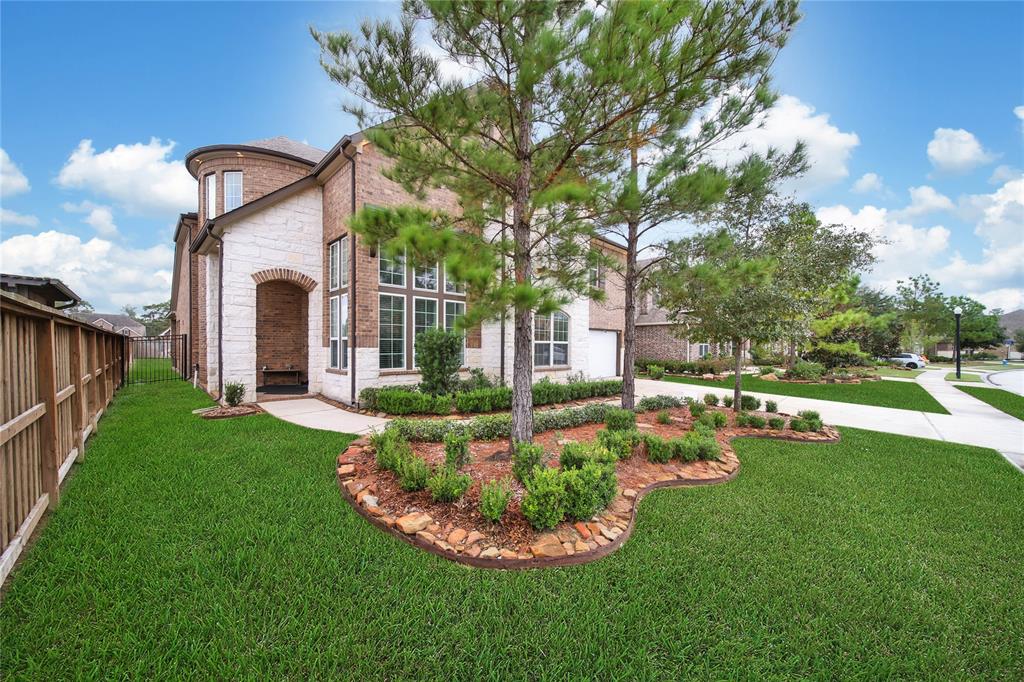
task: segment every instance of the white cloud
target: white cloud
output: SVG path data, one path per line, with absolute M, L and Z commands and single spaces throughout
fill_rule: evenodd
M 934 136 L 927 146 L 927 155 L 932 164 L 940 171 L 955 173 L 964 173 L 994 160 L 998 157 L 985 149 L 973 134 L 963 129 L 938 128 L 934 131 Z
M 855 193 L 863 193 L 878 192 L 884 190 L 884 184 L 881 176 L 873 172 L 869 172 L 861 176 L 853 185 L 851 190 Z
M 729 138 L 724 145 L 714 150 L 712 157 L 719 163 L 735 163 L 751 152 L 763 153 L 771 148 L 789 152 L 799 140 L 806 144 L 808 160 L 811 166 L 808 172 L 793 183 L 792 188 L 809 192 L 831 185 L 848 177 L 849 173 L 847 165 L 852 151 L 861 143 L 856 133 L 842 131 L 831 122 L 828 114 L 817 113 L 814 107 L 792 96 L 782 95 L 771 108 L 756 117 L 747 129 Z
M 0 196 L 5 197 L 11 196 L 29 191 L 30 187 L 28 179 L 11 159 L 7 152 L 0 147 Z
M 990 184 L 999 185 L 1018 177 L 1024 177 L 1024 171 L 1005 164 L 1001 164 L 994 169 L 988 181 Z
M 1017 118 L 1021 119 L 1022 123 L 1022 132 L 1024 132 L 1024 104 L 1019 106 L 1015 107 L 1013 111 Z
M 976 294 L 971 294 L 971 297 L 976 299 L 990 309 L 1002 309 L 1005 313 L 1019 309 L 1024 308 L 1024 288 L 1002 288 Z
M 1007 290 L 1015 288 L 1024 293 L 1024 288 L 1020 288 L 1024 281 L 1024 241 L 1007 247 L 983 249 L 981 260 L 974 262 L 967 260 L 956 252 L 946 265 L 932 272 L 937 281 L 962 288 L 971 296 L 976 298 L 994 290 Z
M 114 200 L 131 213 L 164 214 L 195 210 L 197 197 L 195 180 L 191 178 L 182 161 L 170 158 L 175 142 L 162 143 L 161 139 L 151 138 L 148 144 L 120 144 L 97 154 L 90 139 L 83 139 L 71 154 L 59 173 L 56 182 L 63 188 L 83 188 Z
M 39 219 L 33 215 L 20 214 L 3 207 L 0 211 L 0 225 L 16 225 L 21 226 L 34 227 L 39 224 Z
M 895 213 L 901 218 L 911 218 L 937 211 L 950 211 L 955 209 L 954 203 L 946 196 L 938 192 L 932 187 L 926 185 L 910 188 L 911 203 L 905 208 Z
M 118 230 L 113 218 L 113 214 L 110 206 L 99 205 L 87 200 L 76 204 L 66 201 L 62 206 L 65 211 L 73 213 L 87 213 L 82 221 L 94 228 L 100 236 L 112 237 L 118 235 Z
M 1019 176 L 1005 183 L 992 194 L 970 195 L 962 196 L 959 201 L 959 212 L 965 220 L 975 223 L 975 234 L 983 238 L 989 246 L 996 247 L 1009 246 L 1020 242 L 1024 229 L 1024 176 Z
M 90 302 L 99 310 L 118 310 L 124 305 L 142 305 L 166 300 L 170 297 L 171 271 L 173 264 L 173 251 L 165 245 L 158 245 L 145 249 L 123 248 L 107 240 L 96 237 L 83 242 L 78 236 L 55 231 L 48 231 L 35 235 L 18 235 L 0 242 L 0 258 L 6 270 L 27 274 L 57 277 Z

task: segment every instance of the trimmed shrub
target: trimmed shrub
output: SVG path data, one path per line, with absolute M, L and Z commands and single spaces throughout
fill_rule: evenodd
M 786 371 L 785 375 L 787 378 L 817 381 L 822 377 L 825 371 L 825 366 L 815 362 L 798 361 L 793 367 Z
M 565 491 L 562 474 L 559 470 L 546 467 L 538 467 L 525 483 L 527 491 L 523 498 L 521 505 L 521 511 L 534 528 L 540 530 L 554 528 L 562 519 L 565 514 Z
M 665 369 L 663 366 L 655 365 L 648 365 L 647 372 L 650 378 L 654 380 L 662 380 L 665 374 Z
M 697 422 L 713 429 L 719 429 L 725 427 L 729 421 L 723 412 L 711 411 L 713 412 L 706 412 L 698 418 Z
M 441 395 L 435 396 L 402 387 L 391 387 L 377 390 L 374 398 L 376 409 L 391 415 L 426 414 L 450 414 L 452 409 L 452 397 L 448 395 Z
M 607 412 L 605 418 L 605 423 L 608 429 L 612 431 L 623 431 L 635 429 L 636 423 L 636 413 L 630 410 L 619 408 L 610 408 Z
M 747 426 L 757 429 L 761 429 L 766 426 L 767 420 L 763 417 L 756 415 L 747 415 Z
M 689 405 L 689 410 L 692 417 L 698 418 L 704 413 L 706 409 L 706 405 L 702 403 L 694 402 Z
M 640 434 L 636 430 L 626 431 L 613 431 L 604 429 L 597 432 L 596 436 L 598 443 L 618 460 L 622 460 L 627 459 L 632 456 L 635 446 L 640 442 L 641 438 Z
M 670 424 L 672 420 L 671 416 L 669 412 L 665 410 L 662 410 L 657 413 L 656 418 L 656 422 L 659 424 L 666 425 Z
M 741 395 L 741 409 L 746 410 L 756 410 L 760 408 L 761 404 L 761 400 L 753 396 L 747 395 Z
M 232 407 L 240 405 L 245 396 L 245 385 L 239 382 L 227 382 L 224 386 L 224 398 L 227 404 Z
M 758 368 L 759 376 L 765 376 L 774 373 L 774 368 L 771 366 L 762 366 Z
M 494 383 L 484 372 L 482 368 L 472 368 L 468 371 L 470 376 L 466 379 L 458 381 L 458 392 L 468 392 L 480 389 L 494 387 Z
M 437 468 L 427 481 L 427 487 L 430 491 L 433 501 L 452 502 L 462 497 L 471 485 L 472 479 L 468 474 L 461 474 L 446 465 Z
M 498 440 L 510 436 L 512 422 L 510 414 L 498 414 L 496 415 L 487 415 L 476 417 L 469 422 L 469 431 L 473 439 L 478 440 Z
M 467 465 L 471 460 L 470 449 L 469 451 L 470 434 L 463 432 L 450 431 L 444 435 L 445 453 L 445 460 L 446 466 L 454 470 L 460 469 Z
M 563 471 L 561 477 L 565 493 L 565 514 L 575 520 L 589 519 L 610 503 L 617 491 L 617 479 L 613 465 L 601 464 L 591 461 L 580 468 Z
M 415 455 L 411 455 L 404 458 L 399 462 L 398 469 L 399 482 L 402 489 L 408 491 L 416 491 L 424 489 L 430 476 L 430 471 L 428 466 L 423 458 Z
M 445 419 L 394 419 L 387 429 L 395 430 L 409 441 L 420 442 L 441 442 L 449 431 L 468 432 L 473 440 L 496 440 L 509 437 L 511 433 L 511 415 L 507 413 L 502 414 L 482 415 L 473 418 L 467 423 Z M 600 403 L 593 403 L 583 406 L 537 412 L 534 415 L 534 433 L 540 433 L 551 430 L 571 428 L 590 423 L 602 423 L 611 406 Z
M 513 495 L 510 479 L 506 479 L 494 480 L 484 484 L 481 489 L 479 507 L 481 515 L 486 519 L 494 523 L 499 523 Z
M 455 405 L 458 412 L 463 413 L 471 413 L 488 412 L 497 410 L 510 409 L 512 397 L 512 389 L 507 387 L 485 387 L 470 391 L 457 393 L 455 397 Z
M 370 436 L 370 442 L 375 451 L 375 458 L 378 468 L 392 471 L 397 473 L 402 461 L 412 456 L 412 448 L 397 430 L 387 429 L 379 433 L 375 433 Z
M 565 402 L 571 399 L 571 394 L 570 390 L 566 384 L 558 384 L 546 377 L 532 386 L 533 405 L 544 405 Z
M 559 458 L 560 465 L 563 470 L 580 468 L 587 462 L 593 459 L 592 446 L 583 443 L 575 442 L 569 442 L 564 445 Z
M 733 408 L 734 399 L 732 395 L 727 395 L 722 398 L 722 402 L 724 407 L 729 408 Z
M 542 446 L 538 444 L 523 442 L 518 442 L 514 444 L 513 463 L 513 474 L 519 481 L 525 484 L 534 473 L 535 469 L 543 468 L 544 461 L 544 451 Z
M 703 402 L 708 406 L 717 406 L 719 403 L 719 397 L 715 394 L 709 393 L 704 395 Z
M 806 410 L 798 413 L 798 417 L 807 423 L 809 430 L 816 432 L 822 430 L 823 424 L 820 415 L 817 411 Z
M 808 421 L 798 417 L 790 419 L 790 427 L 793 431 L 800 432 L 806 432 L 811 430 L 810 425 Z
M 671 443 L 653 434 L 644 434 L 643 439 L 646 449 L 647 459 L 654 463 L 666 463 L 672 458 L 674 451 Z
M 679 399 L 673 396 L 660 395 L 656 396 L 651 396 L 643 398 L 636 404 L 636 412 L 645 412 L 649 411 L 680 407 L 685 403 Z
M 773 417 L 768 419 L 768 424 L 769 428 L 776 430 L 784 429 L 785 425 L 785 419 L 781 417 Z
M 423 393 L 434 396 L 447 395 L 455 392 L 459 386 L 458 371 L 462 363 L 463 344 L 464 340 L 463 334 L 451 330 L 439 328 L 431 328 L 418 333 L 415 340 L 415 361 L 422 378 L 420 389 Z
M 777 413 L 778 409 L 777 401 L 772 400 L 765 400 L 765 411 L 771 413 Z

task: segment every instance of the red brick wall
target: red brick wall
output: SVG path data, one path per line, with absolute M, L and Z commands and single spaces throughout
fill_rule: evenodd
M 296 285 L 283 281 L 273 281 L 256 285 L 256 353 L 257 385 L 263 385 L 264 379 L 261 369 L 265 366 L 271 369 L 287 369 L 289 365 L 302 371 L 301 380 L 308 380 L 307 351 L 308 325 L 307 304 L 308 294 Z M 266 383 L 292 383 L 293 377 L 285 375 L 267 375 Z
M 311 167 L 303 164 L 282 159 L 249 155 L 239 156 L 234 152 L 225 152 L 224 156 L 215 157 L 204 160 L 197 169 L 199 206 L 198 211 L 198 222 L 201 226 L 206 219 L 206 176 L 212 172 L 217 174 L 217 191 L 216 202 L 217 216 L 224 212 L 223 171 L 243 171 L 242 191 L 243 204 L 248 203 L 302 178 L 308 175 Z
M 681 339 L 672 333 L 672 328 L 668 325 L 644 325 L 637 326 L 636 347 L 636 358 L 674 360 L 682 361 L 687 359 L 686 348 L 688 341 Z M 696 349 L 692 350 L 690 359 L 696 359 Z

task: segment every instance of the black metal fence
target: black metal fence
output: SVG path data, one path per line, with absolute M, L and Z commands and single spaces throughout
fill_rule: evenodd
M 191 362 L 187 334 L 173 335 L 169 334 L 158 336 L 135 337 L 129 338 L 128 353 L 126 358 L 127 368 L 127 383 L 136 384 L 175 380 L 187 380 L 191 378 Z

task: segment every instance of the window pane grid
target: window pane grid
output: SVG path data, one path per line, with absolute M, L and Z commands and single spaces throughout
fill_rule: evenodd
M 332 242 L 329 248 L 329 286 L 330 290 L 336 290 L 339 286 L 339 242 Z
M 404 332 L 405 320 L 404 297 L 393 295 L 381 295 L 379 310 L 379 364 L 381 369 L 399 369 L 404 367 Z
M 392 258 L 381 253 L 379 259 L 379 280 L 380 284 L 394 286 L 405 286 L 405 258 L 401 255 L 397 255 Z
M 534 319 L 534 364 L 539 367 L 568 365 L 569 318 L 565 313 L 558 311 L 551 314 L 543 315 L 536 315 Z
M 223 174 L 224 184 L 224 195 L 225 211 L 229 211 L 242 206 L 242 172 L 226 172 Z
M 339 251 L 338 272 L 340 287 L 348 287 L 349 268 L 348 266 L 349 260 L 349 238 L 346 236 L 339 241 Z
M 414 288 L 423 290 L 436 291 L 438 287 L 438 268 L 436 264 L 432 267 L 428 267 L 424 268 L 418 267 L 414 269 L 414 275 L 413 284 Z
M 206 177 L 206 219 L 216 217 L 216 174 L 211 174 Z

